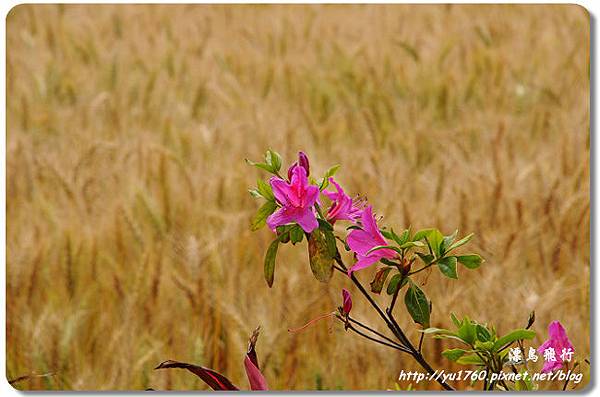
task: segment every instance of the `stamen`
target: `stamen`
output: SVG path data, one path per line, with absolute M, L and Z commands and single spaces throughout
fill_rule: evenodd
M 296 333 L 300 332 L 319 321 L 333 316 L 335 315 L 335 311 L 331 313 L 327 313 L 319 316 L 309 321 L 309 322 L 302 326 L 297 328 L 292 328 L 288 329 L 288 332 L 292 333 Z

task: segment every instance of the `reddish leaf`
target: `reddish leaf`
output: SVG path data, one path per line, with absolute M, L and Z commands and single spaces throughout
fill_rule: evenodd
M 252 361 L 249 355 L 246 355 L 244 362 L 244 364 L 251 390 L 269 390 L 267 385 L 266 380 L 261 372 L 258 368 Z
M 246 356 L 244 360 L 244 364 L 248 380 L 249 380 L 251 390 L 268 390 L 266 380 L 260 370 L 257 356 L 255 347 L 256 347 L 257 340 L 259 335 L 260 327 L 257 327 L 254 331 L 252 335 L 249 340 L 248 348 Z
M 224 376 L 213 370 L 203 367 L 191 364 L 169 360 L 167 360 L 156 367 L 155 369 L 178 368 L 186 369 L 193 373 L 201 379 L 214 390 L 218 391 L 223 390 L 239 390 L 236 386 L 231 383 L 231 381 Z

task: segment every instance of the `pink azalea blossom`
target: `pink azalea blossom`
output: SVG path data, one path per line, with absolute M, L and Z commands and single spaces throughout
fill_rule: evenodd
M 293 164 L 289 167 L 288 172 L 288 179 L 291 180 L 293 172 L 294 169 L 299 166 L 305 169 L 307 177 L 308 176 L 310 175 L 310 171 L 309 162 L 308 158 L 304 152 L 300 151 L 298 154 L 298 161 Z
M 348 271 L 349 277 L 355 271 L 363 269 L 370 266 L 383 258 L 391 259 L 396 257 L 397 253 L 393 250 L 389 249 L 380 249 L 369 253 L 370 250 L 376 247 L 388 244 L 379 230 L 371 206 L 367 206 L 361 215 L 361 221 L 362 229 L 355 229 L 350 232 L 347 239 L 348 245 L 353 252 L 355 252 L 358 260 Z
M 342 290 L 343 304 L 343 311 L 344 315 L 348 315 L 350 312 L 352 308 L 352 300 L 350 292 L 347 289 L 343 288 Z
M 304 167 L 297 166 L 292 170 L 290 183 L 280 178 L 274 177 L 270 178 L 270 184 L 277 202 L 283 206 L 267 218 L 267 224 L 274 232 L 276 227 L 296 222 L 305 232 L 309 233 L 319 226 L 315 215 L 313 207 L 318 198 L 319 192 L 319 187 L 309 184 L 306 171 Z
M 553 321 L 548 328 L 549 339 L 544 342 L 537 350 L 540 355 L 544 356 L 544 352 L 548 349 L 554 349 L 555 357 L 555 361 L 550 360 L 546 360 L 542 369 L 543 374 L 544 373 L 552 372 L 563 367 L 564 361 L 560 356 L 565 348 L 565 352 L 574 352 L 574 348 L 570 341 L 562 324 L 558 321 Z
M 348 220 L 354 222 L 361 216 L 362 210 L 359 203 L 353 201 L 353 199 L 348 196 L 341 187 L 331 176 L 328 181 L 335 186 L 336 190 L 335 192 L 324 190 L 323 194 L 333 202 L 326 215 L 327 220 L 333 223 L 338 220 Z

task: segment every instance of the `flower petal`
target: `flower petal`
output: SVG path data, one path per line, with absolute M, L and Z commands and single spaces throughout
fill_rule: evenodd
M 377 262 L 380 258 L 375 256 L 359 256 L 359 260 L 348 270 L 348 276 L 350 277 L 353 272 L 366 268 Z
M 269 227 L 274 232 L 278 226 L 289 224 L 294 222 L 296 218 L 293 210 L 286 207 L 280 208 L 268 217 L 266 222 Z
M 276 199 L 280 204 L 284 205 L 288 204 L 291 193 L 291 188 L 289 184 L 285 181 L 277 177 L 271 177 L 269 181 L 273 191 L 273 193 Z
M 318 227 L 318 222 L 312 208 L 307 208 L 306 210 L 298 215 L 295 220 L 306 233 L 310 233 Z

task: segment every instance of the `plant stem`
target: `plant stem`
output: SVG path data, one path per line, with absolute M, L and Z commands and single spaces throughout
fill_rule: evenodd
M 372 337 L 360 331 L 354 327 L 350 324 L 348 324 L 347 329 L 351 330 L 357 334 L 369 340 L 397 350 L 410 354 L 410 351 L 403 347 L 385 342 Z M 341 319 L 339 319 L 343 321 L 345 320 Z
M 401 345 L 389 338 L 383 334 L 356 320 L 348 316 L 348 320 L 353 323 L 375 334 L 391 343 L 396 345 L 400 347 L 402 347 Z
M 401 343 L 408 351 L 407 353 L 411 355 L 429 374 L 433 374 L 436 372 L 429 364 L 422 355 L 412 344 L 389 311 L 387 316 L 373 299 L 353 273 L 350 277 L 354 284 L 368 301 L 378 314 L 384 321 L 388 327 Z M 340 254 L 336 247 L 337 252 L 334 259 L 341 269 L 343 273 L 347 274 L 347 268 L 343 262 Z M 451 386 L 436 376 L 435 379 L 445 390 L 455 390 Z

